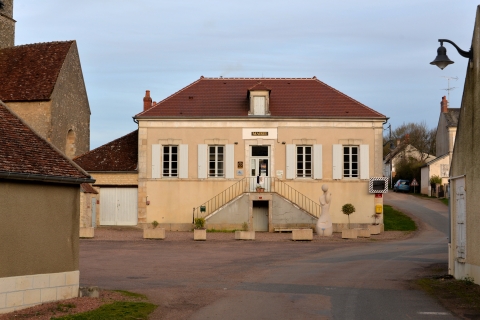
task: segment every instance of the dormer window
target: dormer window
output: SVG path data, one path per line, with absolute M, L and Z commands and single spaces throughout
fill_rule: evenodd
M 260 116 L 265 116 L 270 115 L 269 104 L 270 89 L 266 87 L 260 82 L 253 87 L 248 90 L 248 96 L 250 100 L 250 108 L 249 115 Z

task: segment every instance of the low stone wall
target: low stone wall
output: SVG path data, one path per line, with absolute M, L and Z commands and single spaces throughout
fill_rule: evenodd
M 79 271 L 66 272 L 21 276 L 0 278 L 0 314 L 7 313 L 26 308 L 43 303 L 48 302 L 73 298 L 78 297 L 79 283 Z

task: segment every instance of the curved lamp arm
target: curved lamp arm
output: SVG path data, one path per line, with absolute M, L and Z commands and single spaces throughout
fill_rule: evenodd
M 443 46 L 443 42 L 446 42 L 452 44 L 457 50 L 460 55 L 466 58 L 472 58 L 473 56 L 473 52 L 471 48 L 468 52 L 461 49 L 452 41 L 447 39 L 439 39 L 438 41 L 440 42 L 441 46 Z

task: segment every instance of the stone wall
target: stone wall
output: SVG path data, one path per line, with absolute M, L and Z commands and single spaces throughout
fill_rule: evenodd
M 136 172 L 128 173 L 106 173 L 88 172 L 96 181 L 94 185 L 97 186 L 138 186 L 138 175 Z
M 4 8 L 0 10 L 0 49 L 14 46 L 15 28 L 15 20 L 13 20 L 13 0 L 3 0 Z

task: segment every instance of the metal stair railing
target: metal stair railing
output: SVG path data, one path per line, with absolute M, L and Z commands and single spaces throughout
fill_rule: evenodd
M 260 186 L 257 182 L 257 177 L 247 177 L 239 181 L 199 206 L 193 209 L 193 219 L 201 217 L 205 218 L 242 194 L 248 192 L 260 192 L 256 189 Z M 263 189 L 261 192 L 275 192 L 305 211 L 316 217 L 319 217 L 321 213 L 320 205 L 286 183 L 274 177 L 264 177 L 261 186 Z

